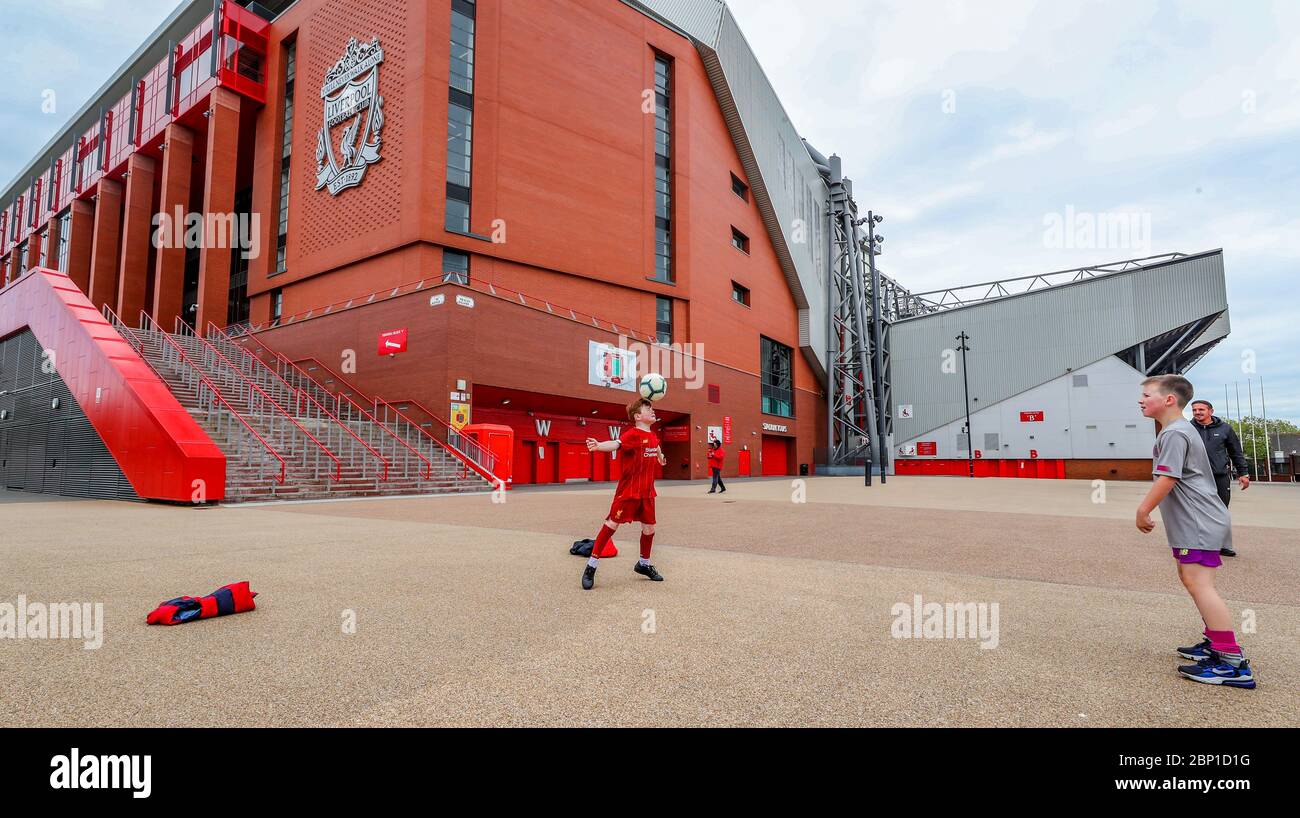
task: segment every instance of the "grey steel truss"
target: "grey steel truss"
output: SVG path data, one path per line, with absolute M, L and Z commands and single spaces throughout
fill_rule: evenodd
M 1174 252 L 1106 264 L 1017 277 L 914 294 L 904 306 L 908 314 L 899 314 L 900 319 L 955 308 L 1032 291 L 1037 291 L 1090 278 L 1134 270 L 1183 258 L 1187 254 Z
M 840 158 L 832 155 L 828 161 L 819 163 L 829 190 L 829 223 L 831 239 L 828 299 L 828 465 L 843 466 L 868 461 L 884 475 L 888 467 L 887 454 L 892 421 L 888 407 L 889 387 L 888 326 L 913 298 L 907 291 L 875 270 L 873 255 L 876 251 L 874 224 L 859 215 L 852 193 L 852 181 L 842 176 Z M 868 222 L 867 235 L 860 227 Z

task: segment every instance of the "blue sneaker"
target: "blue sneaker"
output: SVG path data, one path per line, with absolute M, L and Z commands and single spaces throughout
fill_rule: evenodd
M 1210 658 L 1212 654 L 1211 647 L 1211 641 L 1207 638 L 1194 647 L 1180 647 L 1176 649 L 1177 654 L 1186 659 L 1196 662 Z
M 1183 677 L 1201 683 L 1250 689 L 1257 687 L 1248 660 L 1242 660 L 1240 666 L 1233 666 L 1215 655 L 1209 658 L 1201 660 L 1195 665 L 1178 667 L 1178 671 Z

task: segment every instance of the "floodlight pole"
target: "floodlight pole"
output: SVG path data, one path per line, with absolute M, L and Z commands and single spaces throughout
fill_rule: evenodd
M 970 416 L 970 405 L 968 384 L 966 352 L 970 350 L 966 342 L 970 337 L 963 331 L 956 338 L 960 343 L 958 348 L 962 355 L 963 384 L 965 405 L 966 428 L 968 456 L 968 476 L 974 479 L 974 462 L 973 433 Z

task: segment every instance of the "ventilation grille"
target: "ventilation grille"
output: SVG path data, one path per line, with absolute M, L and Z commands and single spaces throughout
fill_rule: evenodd
M 1073 387 L 1088 387 L 1088 374 L 1075 374 L 1073 377 Z
M 5 419 L 0 422 L 0 484 L 5 488 L 60 495 L 106 499 L 139 499 L 137 495 L 63 381 L 56 372 L 42 372 L 43 353 L 30 331 L 25 331 L 0 343 L 0 391 L 9 392 L 0 397 L 0 409 L 5 410 Z M 56 410 L 52 405 L 57 398 L 59 405 Z

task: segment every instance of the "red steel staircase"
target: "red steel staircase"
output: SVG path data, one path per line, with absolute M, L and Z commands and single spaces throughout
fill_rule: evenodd
M 257 343 L 257 355 L 211 323 L 203 336 L 178 318 L 172 332 L 166 332 L 142 311 L 138 327 L 130 327 L 105 306 L 105 316 L 120 336 L 142 357 L 227 458 L 224 500 L 236 502 L 488 491 L 496 486 L 489 454 L 448 426 L 441 437 L 430 430 L 436 423 L 416 424 L 403 412 L 381 400 L 365 400 L 349 386 L 346 394 L 333 392 L 303 370 Z

